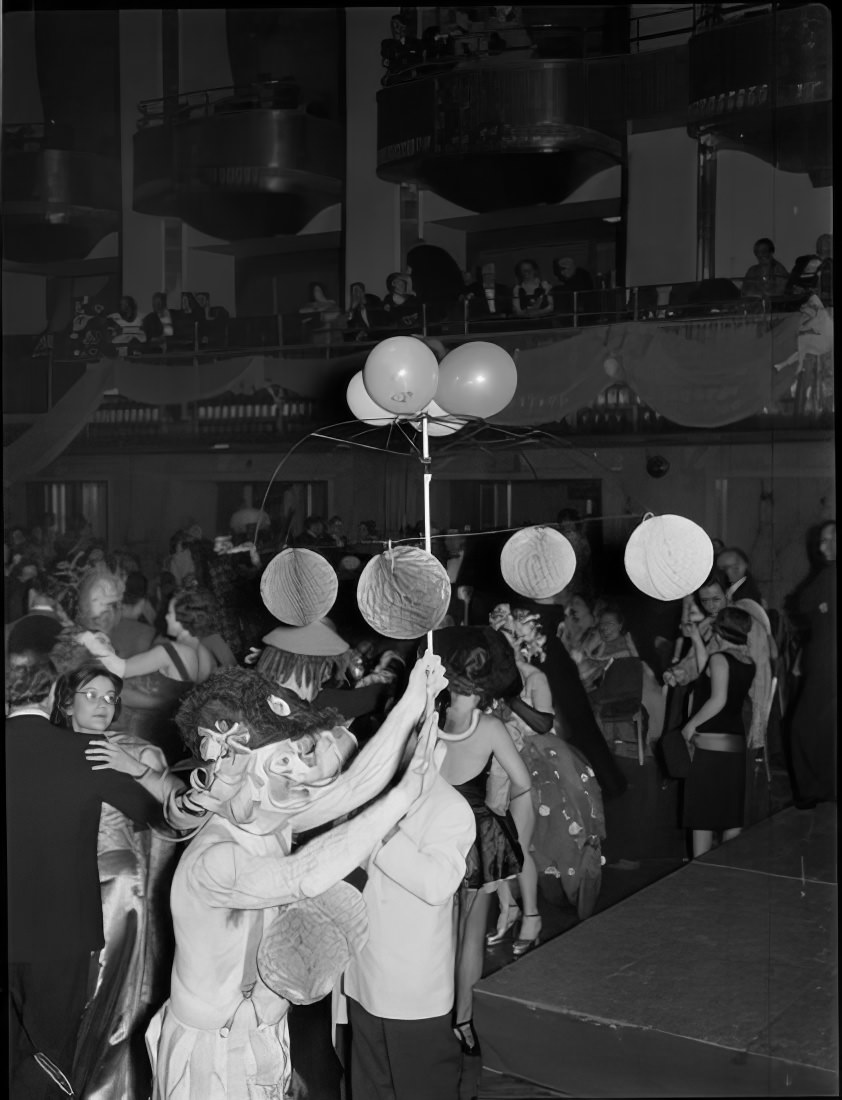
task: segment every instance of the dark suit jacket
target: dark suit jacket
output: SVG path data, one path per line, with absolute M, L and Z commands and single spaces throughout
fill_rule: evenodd
M 94 738 L 52 725 L 47 718 L 32 713 L 6 719 L 6 770 L 8 941 L 10 962 L 65 958 L 98 949 L 103 945 L 102 911 L 97 856 L 97 836 L 102 802 L 110 803 L 139 824 L 162 821 L 160 806 L 132 777 L 109 770 L 93 771 L 84 750 Z

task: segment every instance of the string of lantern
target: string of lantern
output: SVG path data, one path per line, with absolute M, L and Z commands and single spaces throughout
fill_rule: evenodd
M 451 599 L 451 583 L 446 569 L 431 553 L 430 487 L 432 472 L 429 441 L 431 436 L 449 437 L 503 410 L 514 397 L 517 387 L 517 365 L 505 349 L 485 341 L 471 341 L 437 357 L 434 342 L 401 336 L 386 338 L 371 350 L 361 371 L 352 377 L 346 391 L 347 403 L 356 420 L 372 427 L 394 426 L 410 443 L 410 458 L 420 457 L 423 469 L 424 549 L 397 540 L 367 562 L 357 582 L 357 604 L 367 624 L 381 635 L 395 639 L 415 639 L 425 634 L 432 650 L 432 632 L 444 621 Z M 648 596 L 665 602 L 680 599 L 696 590 L 709 575 L 715 557 L 711 540 L 701 527 L 682 516 L 646 513 L 627 541 L 623 562 L 631 583 Z M 326 615 L 336 598 L 335 574 L 322 555 L 302 548 L 285 548 L 265 567 L 260 590 L 267 606 L 278 619 L 292 625 L 306 625 Z M 520 596 L 544 600 L 560 593 L 572 579 L 576 566 L 575 550 L 567 538 L 549 524 L 516 529 L 501 550 L 500 565 L 504 581 Z M 354 440 L 333 440 L 375 450 L 389 450 Z M 407 425 L 422 437 L 420 450 L 408 434 Z M 322 430 L 304 438 L 330 439 Z M 301 440 L 284 457 L 282 464 L 305 439 Z M 263 499 L 264 506 L 277 469 Z

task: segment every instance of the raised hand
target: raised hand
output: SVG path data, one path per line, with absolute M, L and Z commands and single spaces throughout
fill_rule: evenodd
M 92 770 L 101 770 L 110 769 L 137 778 L 146 773 L 149 769 L 117 744 L 109 741 L 95 741 L 85 749 L 85 755 L 92 766 Z
M 112 643 L 106 634 L 102 632 L 85 631 L 75 635 L 75 641 L 86 648 L 94 657 L 103 657 L 114 656 L 115 652 Z

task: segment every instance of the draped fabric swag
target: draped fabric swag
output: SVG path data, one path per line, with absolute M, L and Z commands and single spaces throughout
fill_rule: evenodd
M 516 346 L 535 339 L 535 334 L 511 334 L 496 341 L 516 355 L 519 389 L 509 406 L 490 420 L 501 425 L 523 426 L 555 423 L 589 405 L 612 383 L 624 382 L 650 407 L 670 421 L 689 427 L 719 428 L 773 408 L 790 390 L 807 356 L 819 349 L 805 343 L 806 315 L 796 313 L 780 318 L 736 318 L 667 324 L 631 322 L 546 333 L 546 343 L 518 351 Z M 366 350 L 331 359 L 288 359 L 259 353 L 207 363 L 166 364 L 139 359 L 98 362 L 26 433 L 3 450 L 7 484 L 36 473 L 60 455 L 94 415 L 106 391 L 115 391 L 136 403 L 166 405 L 205 400 L 227 393 L 252 394 L 270 385 L 304 398 L 320 399 L 343 392 L 352 375 L 364 366 Z M 825 313 L 825 355 L 832 355 L 832 310 Z

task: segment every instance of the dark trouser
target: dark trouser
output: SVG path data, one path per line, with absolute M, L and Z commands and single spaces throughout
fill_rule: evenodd
M 10 1022 L 10 1097 L 14 1100 L 52 1100 L 65 1094 L 38 1064 L 34 1058 L 36 1051 L 44 1054 L 72 1081 L 72 1068 L 79 1024 L 88 996 L 91 954 L 87 952 L 70 958 L 9 964 Z
M 412 1020 L 385 1019 L 371 1015 L 357 1002 L 348 997 L 348 1007 L 350 1031 L 350 1100 L 447 1100 L 457 1100 L 461 1065 L 461 1047 L 452 1030 L 450 1013 L 440 1017 Z

